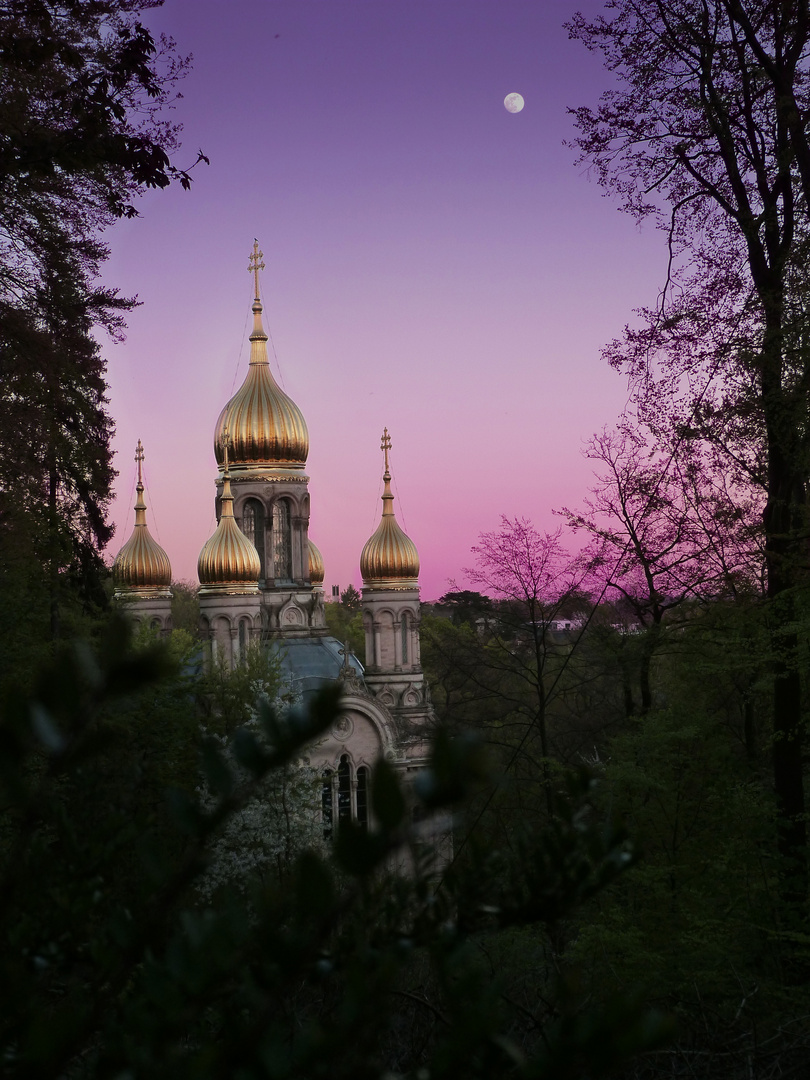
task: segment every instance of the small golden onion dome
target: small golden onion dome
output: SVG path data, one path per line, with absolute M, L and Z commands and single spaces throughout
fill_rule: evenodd
M 309 553 L 308 557 L 310 582 L 314 586 L 322 586 L 324 580 L 325 574 L 323 559 L 320 551 L 310 538 L 308 544 Z
M 171 597 L 170 587 L 172 579 L 170 561 L 165 551 L 150 535 L 146 521 L 146 505 L 143 497 L 144 489 L 142 474 L 143 448 L 140 439 L 137 445 L 135 459 L 138 465 L 137 496 L 135 506 L 135 527 L 132 535 L 119 552 L 114 561 L 112 570 L 115 587 L 114 596 L 119 599 L 129 596 L 156 597 Z
M 198 561 L 198 576 L 201 586 L 201 594 L 219 591 L 245 593 L 254 593 L 258 591 L 258 581 L 261 571 L 260 559 L 256 548 L 240 529 L 233 515 L 233 498 L 231 490 L 228 457 L 228 432 L 223 435 L 225 449 L 223 486 L 221 500 L 221 516 L 215 532 L 202 548 Z
M 363 583 L 368 586 L 400 588 L 417 586 L 420 566 L 418 553 L 415 545 L 399 526 L 394 515 L 388 456 L 391 443 L 386 427 L 383 435 L 382 446 L 385 456 L 383 507 L 381 522 L 372 537 L 366 542 L 361 555 L 360 566 Z
M 214 449 L 218 464 L 223 465 L 222 437 L 225 431 L 229 432 L 231 440 L 230 464 L 234 475 L 264 468 L 280 468 L 286 470 L 303 470 L 308 455 L 309 441 L 307 425 L 299 408 L 278 386 L 270 369 L 267 351 L 267 337 L 262 324 L 262 305 L 259 298 L 258 273 L 264 266 L 256 241 L 248 269 L 255 273 L 254 327 L 250 337 L 251 349 L 249 370 L 244 383 L 222 410 L 215 428 Z

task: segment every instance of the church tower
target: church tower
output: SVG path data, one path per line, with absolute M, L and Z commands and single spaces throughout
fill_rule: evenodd
M 148 624 L 166 635 L 171 629 L 171 566 L 166 552 L 151 536 L 147 527 L 142 465 L 144 458 L 143 444 L 138 440 L 136 450 L 137 476 L 134 531 L 113 562 L 114 600 L 125 603 L 134 622 Z
M 259 563 L 257 581 L 260 603 L 262 632 L 270 636 L 307 637 L 318 631 L 326 633 L 322 589 L 312 587 L 323 581 L 323 562 L 308 537 L 310 509 L 307 476 L 304 471 L 309 447 L 307 426 L 299 408 L 278 386 L 270 369 L 259 288 L 259 271 L 264 269 L 263 254 L 255 241 L 248 269 L 254 276 L 253 326 L 249 367 L 243 384 L 221 412 L 215 428 L 214 449 L 221 473 L 217 481 L 217 507 L 219 516 L 225 495 L 225 434 L 229 437 L 230 484 L 234 520 L 256 551 Z M 321 573 L 320 582 L 312 583 L 312 568 Z
M 230 668 L 237 665 L 251 642 L 261 636 L 261 602 L 258 582 L 261 569 L 259 555 L 251 542 L 241 531 L 234 518 L 228 455 L 231 439 L 226 429 L 222 434 L 223 466 L 219 521 L 215 532 L 203 546 L 198 559 L 198 568 L 201 633 L 209 656 Z
M 427 716 L 430 709 L 429 698 L 421 667 L 419 639 L 420 597 L 418 577 L 420 565 L 416 546 L 400 527 L 394 514 L 389 455 L 392 444 L 386 427 L 380 444 L 384 455 L 384 483 L 382 516 L 379 526 L 363 548 L 359 565 L 363 581 L 362 610 L 366 641 L 365 683 L 380 703 L 386 705 L 393 716 L 411 729 Z

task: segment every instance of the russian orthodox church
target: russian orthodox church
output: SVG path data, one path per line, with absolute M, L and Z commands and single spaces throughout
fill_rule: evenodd
M 198 562 L 201 642 L 207 662 L 238 666 L 250 645 L 258 642 L 278 656 L 283 677 L 294 695 L 304 698 L 326 682 L 343 683 L 343 711 L 327 736 L 309 752 L 309 761 L 326 776 L 323 807 L 325 826 L 342 816 L 368 821 L 368 769 L 381 754 L 406 773 L 424 764 L 427 730 L 433 713 L 420 662 L 419 625 L 420 614 L 419 559 L 415 545 L 398 524 L 393 507 L 389 461 L 391 442 L 387 429 L 383 433 L 384 486 L 380 524 L 364 546 L 360 559 L 362 581 L 361 607 L 365 636 L 365 666 L 329 633 L 325 623 L 322 556 L 308 534 L 310 507 L 306 463 L 309 446 L 308 428 L 299 407 L 279 388 L 270 370 L 259 289 L 259 271 L 265 267 L 256 242 L 248 266 L 254 277 L 253 325 L 249 365 L 244 383 L 220 412 L 215 428 L 217 529 L 202 547 Z M 136 456 L 138 475 L 134 532 L 114 561 L 115 599 L 124 601 L 134 621 L 145 621 L 166 634 L 171 628 L 171 570 L 167 554 L 148 533 L 142 476 L 143 449 L 139 441 Z

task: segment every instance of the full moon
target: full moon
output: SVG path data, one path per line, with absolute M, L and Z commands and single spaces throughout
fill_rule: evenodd
M 504 100 L 504 105 L 507 111 L 511 113 L 519 113 L 524 107 L 524 99 L 521 94 L 514 92 L 507 95 Z

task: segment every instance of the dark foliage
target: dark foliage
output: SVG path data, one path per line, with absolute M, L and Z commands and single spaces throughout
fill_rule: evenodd
M 668 233 L 668 279 L 655 309 L 641 312 L 643 322 L 608 349 L 609 359 L 634 379 L 646 417 L 656 429 L 674 431 L 676 439 L 701 437 L 726 454 L 727 465 L 764 486 L 764 557 L 770 606 L 774 783 L 780 810 L 778 849 L 782 859 L 784 908 L 802 922 L 807 904 L 807 826 L 802 757 L 805 738 L 797 593 L 806 583 L 807 489 L 810 466 L 807 417 L 809 378 L 806 307 L 806 254 L 810 225 L 810 117 L 807 66 L 810 32 L 807 4 L 769 0 L 611 0 L 606 17 L 589 20 L 579 13 L 569 24 L 570 35 L 601 54 L 619 85 L 603 94 L 598 107 L 575 110 L 582 159 L 594 166 L 601 183 L 617 194 L 625 211 L 655 220 Z
M 32 554 L 48 572 L 51 635 L 59 635 L 61 586 L 68 581 L 87 607 L 102 603 L 100 556 L 113 533 L 106 516 L 114 475 L 110 447 L 113 424 L 106 410 L 105 364 L 93 332 L 97 326 L 119 334 L 123 315 L 135 303 L 98 283 L 99 268 L 109 252 L 100 236 L 118 217 L 136 214 L 133 200 L 147 188 L 190 183 L 189 173 L 174 166 L 169 156 L 177 147 L 178 128 L 161 117 L 185 68 L 168 39 L 155 42 L 138 15 L 156 5 L 149 0 L 8 0 L 0 4 L 0 463 L 0 526 L 13 546 L 21 514 L 28 517 L 26 534 L 34 540 Z
M 437 882 L 431 839 L 484 776 L 480 745 L 440 734 L 415 792 L 425 812 L 420 826 L 410 826 L 407 801 L 394 768 L 380 761 L 371 788 L 375 826 L 368 832 L 349 826 L 339 834 L 331 859 L 304 852 L 289 883 L 257 885 L 248 897 L 224 893 L 214 907 L 199 907 L 191 887 L 205 867 L 207 845 L 230 815 L 238 813 L 269 771 L 288 763 L 333 722 L 339 704 L 336 690 L 324 691 L 308 710 L 281 717 L 262 705 L 263 743 L 243 729 L 234 736 L 233 751 L 254 786 L 236 786 L 228 762 L 209 746 L 205 758 L 206 783 L 220 796 L 214 809 L 204 814 L 189 795 L 175 794 L 171 821 L 134 815 L 127 783 L 111 790 L 98 767 L 106 755 L 129 755 L 138 720 L 130 711 L 123 725 L 116 715 L 132 693 L 155 693 L 168 658 L 159 644 L 130 652 L 124 625 L 108 627 L 101 654 L 74 645 L 41 675 L 33 695 L 10 701 L 0 723 L 0 787 L 5 811 L 0 832 L 0 914 L 11 933 L 0 958 L 0 1042 L 7 1076 L 290 1077 L 596 1077 L 663 1040 L 670 1025 L 627 994 L 594 1011 L 573 982 L 546 971 L 532 1009 L 516 1006 L 486 958 L 505 935 L 530 932 L 541 940 L 577 905 L 595 896 L 633 861 L 632 851 L 622 830 L 595 824 L 589 778 L 573 776 L 559 791 L 559 816 L 549 830 L 524 830 L 516 852 L 489 850 L 478 864 L 453 865 Z

